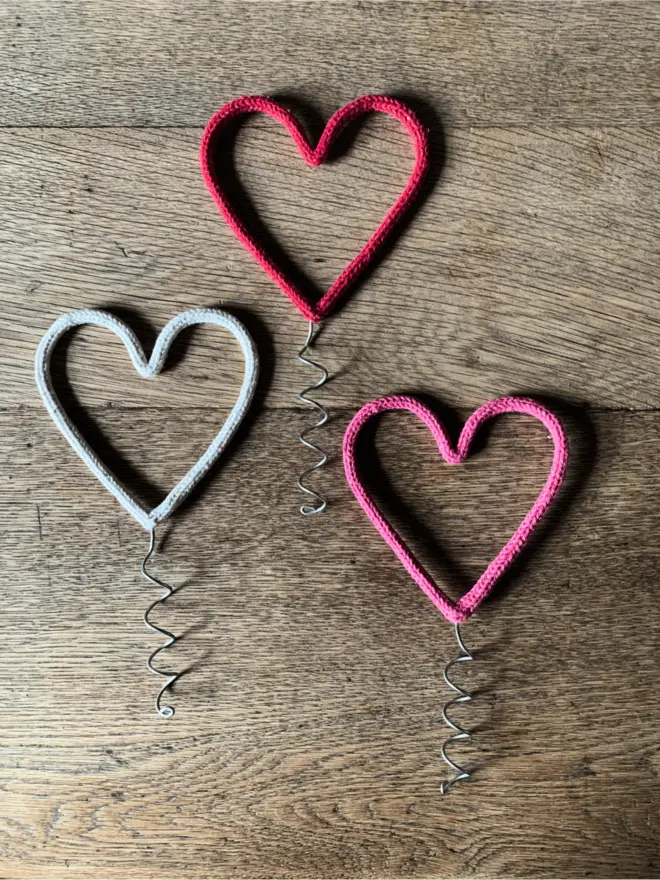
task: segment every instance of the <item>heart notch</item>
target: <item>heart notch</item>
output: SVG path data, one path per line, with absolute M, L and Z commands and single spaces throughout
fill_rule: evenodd
M 455 447 L 451 443 L 444 425 L 430 409 L 415 398 L 404 396 L 390 396 L 368 403 L 359 410 L 350 423 L 344 437 L 343 454 L 346 477 L 350 488 L 372 523 L 413 579 L 448 621 L 457 624 L 467 620 L 489 594 L 522 550 L 560 490 L 565 475 L 568 458 L 568 441 L 563 428 L 557 418 L 547 408 L 532 400 L 520 397 L 505 397 L 489 402 L 475 411 L 466 422 Z M 548 431 L 554 444 L 553 460 L 545 483 L 536 500 L 511 537 L 490 563 L 474 585 L 456 602 L 450 599 L 425 570 L 401 537 L 381 513 L 361 479 L 357 465 L 356 446 L 359 435 L 367 422 L 380 413 L 404 409 L 418 416 L 427 426 L 435 438 L 441 457 L 450 465 L 460 464 L 468 457 L 473 440 L 481 427 L 495 416 L 509 413 L 530 415 L 541 421 Z
M 45 406 L 61 433 L 102 484 L 145 529 L 152 532 L 156 525 L 168 518 L 188 496 L 222 454 L 245 416 L 254 396 L 258 377 L 258 356 L 253 340 L 241 322 L 227 312 L 211 309 L 196 309 L 183 312 L 171 319 L 158 336 L 149 361 L 145 356 L 142 346 L 133 331 L 123 322 L 111 314 L 96 310 L 78 310 L 63 315 L 53 323 L 40 342 L 35 359 L 35 377 L 37 386 Z M 228 417 L 207 449 L 159 505 L 152 510 L 146 510 L 97 455 L 64 410 L 54 389 L 50 369 L 52 355 L 60 338 L 72 328 L 89 323 L 112 331 L 122 340 L 137 371 L 142 378 L 153 378 L 161 372 L 174 339 L 184 328 L 199 324 L 215 324 L 229 331 L 240 344 L 245 361 L 244 377 L 237 399 Z
M 359 278 L 375 261 L 419 194 L 429 166 L 429 144 L 427 132 L 414 112 L 399 100 L 381 95 L 367 95 L 353 101 L 338 110 L 329 120 L 316 146 L 312 147 L 303 128 L 292 113 L 275 101 L 261 96 L 245 96 L 227 103 L 214 115 L 205 128 L 200 146 L 200 164 L 205 183 L 223 217 L 238 239 L 305 317 L 316 324 L 328 317 Z M 314 168 L 328 161 L 334 142 L 349 123 L 369 113 L 382 111 L 399 121 L 407 131 L 413 143 L 415 154 L 415 163 L 406 186 L 366 244 L 344 269 L 321 298 L 314 304 L 268 252 L 264 244 L 249 230 L 214 169 L 213 156 L 218 137 L 238 118 L 256 112 L 265 113 L 281 123 L 289 132 L 304 161 Z

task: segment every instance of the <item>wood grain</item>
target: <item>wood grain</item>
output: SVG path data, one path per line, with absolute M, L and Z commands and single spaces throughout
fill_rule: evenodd
M 589 2 L 308 2 L 5 0 L 0 9 L 0 205 L 2 209 L 0 309 L 0 558 L 3 570 L 0 669 L 0 876 L 4 880 L 247 878 L 660 877 L 658 526 L 657 460 L 660 450 L 658 129 L 660 5 L 652 0 Z M 332 459 L 316 480 L 332 503 L 326 517 L 302 518 L 296 476 L 310 458 L 296 438 L 310 418 L 295 400 L 308 375 L 293 359 L 307 329 L 300 316 L 233 238 L 203 187 L 196 154 L 203 124 L 225 100 L 250 92 L 280 96 L 317 136 L 328 116 L 346 101 L 372 90 L 394 93 L 412 102 L 430 131 L 435 173 L 418 211 L 386 258 L 323 329 L 315 352 L 333 374 L 322 396 L 332 417 L 321 438 Z M 347 491 L 339 457 L 343 430 L 361 402 L 396 391 L 425 393 L 455 430 L 473 408 L 499 393 L 533 393 L 557 409 L 571 436 L 569 484 L 528 552 L 463 633 L 479 661 L 461 670 L 476 699 L 460 713 L 475 739 L 455 752 L 474 770 L 474 780 L 442 798 L 443 666 L 456 652 L 452 629 L 409 579 Z M 156 682 L 143 666 L 156 641 L 140 620 L 155 591 L 138 573 L 148 537 L 90 475 L 51 425 L 33 387 L 33 354 L 42 332 L 64 311 L 85 306 L 111 309 L 133 324 L 148 350 L 165 321 L 185 307 L 227 305 L 245 321 L 259 343 L 263 368 L 255 410 L 225 459 L 161 535 L 154 570 L 181 586 L 158 619 L 184 637 L 167 656 L 173 668 L 187 670 L 175 690 L 176 718 L 164 723 L 153 711 Z M 136 378 L 118 341 L 89 328 L 71 335 L 55 361 L 56 386 L 82 428 L 145 503 L 156 503 L 210 440 L 238 388 L 241 365 L 236 345 L 215 329 L 200 327 L 178 341 L 167 373 L 149 384 Z M 458 470 L 443 467 L 425 430 L 410 416 L 383 417 L 368 464 L 380 502 L 442 584 L 456 596 L 478 575 L 530 506 L 550 460 L 549 439 L 533 419 L 499 419 L 475 457 Z M 317 290 L 327 286 L 371 231 L 405 182 L 412 158 L 406 137 L 390 119 L 368 119 L 335 162 L 313 171 L 302 166 L 285 134 L 269 120 L 251 119 L 233 142 L 235 186 Z
M 507 584 L 463 631 L 480 658 L 465 675 L 477 697 L 464 716 L 476 729 L 474 743 L 460 751 L 475 769 L 474 782 L 442 798 L 442 665 L 454 653 L 451 628 L 414 587 L 349 494 L 336 461 L 323 473 L 334 520 L 302 520 L 292 476 L 300 462 L 286 411 L 267 411 L 250 429 L 230 460 L 168 530 L 156 570 L 184 586 L 160 618 L 186 637 L 169 658 L 176 668 L 191 667 L 176 690 L 177 718 L 167 725 L 151 711 L 155 683 L 142 667 L 152 640 L 139 619 L 153 591 L 137 573 L 147 538 L 66 449 L 41 411 L 30 408 L 2 413 L 3 471 L 14 474 L 0 508 L 3 559 L 10 560 L 11 622 L 3 643 L 2 736 L 7 758 L 3 767 L 3 876 L 265 876 L 370 876 L 654 876 L 658 841 L 657 663 L 660 628 L 654 609 L 657 555 L 637 538 L 656 529 L 658 504 L 649 492 L 660 442 L 660 420 L 656 414 L 602 414 L 589 421 L 564 411 L 575 455 L 562 505 Z M 528 418 L 505 417 L 492 429 L 487 448 L 462 469 L 443 469 L 422 426 L 409 416 L 384 417 L 377 434 L 378 457 L 403 503 L 412 503 L 427 538 L 417 549 L 454 592 L 477 573 L 515 525 L 542 483 L 551 452 L 545 431 Z M 163 488 L 196 448 L 185 426 L 213 427 L 210 410 L 111 410 L 93 412 L 110 437 L 130 437 L 139 451 L 152 437 L 169 435 L 158 459 L 144 462 L 145 475 Z M 327 440 L 336 448 L 349 413 L 336 413 Z M 460 560 L 459 572 L 446 574 L 446 559 Z
M 336 377 L 327 389 L 328 404 L 347 407 L 398 388 L 440 392 L 454 405 L 478 405 L 485 397 L 529 389 L 607 408 L 660 406 L 660 372 L 655 368 L 660 339 L 660 309 L 656 294 L 660 260 L 657 232 L 660 216 L 657 130 L 604 129 L 557 130 L 544 128 L 452 132 L 446 169 L 395 248 L 324 329 L 317 350 Z M 4 259 L 0 271 L 7 309 L 0 325 L 14 340 L 1 357 L 7 401 L 33 401 L 30 356 L 44 330 L 60 312 L 84 305 L 112 308 L 136 320 L 147 344 L 176 309 L 219 304 L 241 309 L 275 364 L 268 405 L 290 407 L 307 376 L 293 358 L 305 337 L 305 324 L 288 300 L 233 237 L 204 188 L 196 159 L 200 130 L 129 131 L 109 130 L 0 131 L 0 197 L 6 207 Z M 350 155 L 325 169 L 305 170 L 285 133 L 265 119 L 245 130 L 236 147 L 240 177 L 269 228 L 324 290 L 374 228 L 403 185 L 410 166 L 410 145 L 393 120 L 367 123 Z M 185 390 L 199 404 L 208 399 L 205 381 L 196 392 L 197 379 L 216 370 L 218 362 L 202 355 Z M 96 402 L 126 385 L 112 364 Z M 71 365 L 75 375 L 91 372 L 96 356 L 83 354 Z M 167 406 L 170 388 L 153 383 L 149 401 Z M 235 373 L 241 362 L 234 357 L 224 369 Z
M 27 4 L 17 0 L 5 0 L 0 11 L 5 36 L 0 53 L 3 98 L 0 121 L 7 125 L 202 125 L 223 102 L 243 93 L 291 94 L 314 104 L 327 113 L 359 94 L 370 92 L 411 93 L 441 107 L 453 124 L 462 126 L 512 124 L 525 126 L 546 118 L 569 125 L 594 123 L 657 124 L 660 9 L 652 0 L 554 3 L 549 0 L 518 2 L 414 2 L 394 0 L 254 2 L 199 0 L 191 3 L 150 0 L 138 6 L 124 0 L 96 0 L 92 5 L 78 0 L 40 0 Z

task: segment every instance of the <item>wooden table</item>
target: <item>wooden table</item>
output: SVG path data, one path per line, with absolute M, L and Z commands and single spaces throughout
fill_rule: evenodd
M 0 12 L 0 153 L 2 360 L 0 545 L 2 564 L 0 877 L 5 878 L 145 878 L 660 877 L 659 639 L 660 274 L 658 133 L 660 6 L 657 2 L 319 2 L 4 0 Z M 296 110 L 315 136 L 334 109 L 369 91 L 408 99 L 430 129 L 435 173 L 422 206 L 388 256 L 322 330 L 315 353 L 333 375 L 322 395 L 332 421 L 320 438 L 332 457 L 315 482 L 331 500 L 326 516 L 301 518 L 296 474 L 312 459 L 296 438 L 312 417 L 295 399 L 310 375 L 294 361 L 307 329 L 303 319 L 233 237 L 203 186 L 196 155 L 203 126 L 219 105 L 243 93 L 268 93 Z M 563 497 L 512 576 L 462 631 L 478 659 L 463 675 L 476 700 L 456 713 L 474 732 L 473 742 L 454 751 L 473 771 L 473 778 L 443 798 L 443 666 L 456 652 L 452 629 L 414 585 L 365 518 L 343 482 L 340 441 L 350 416 L 368 399 L 402 391 L 421 393 L 456 424 L 484 400 L 512 392 L 549 400 L 569 430 L 573 454 Z M 183 308 L 223 305 L 245 320 L 260 346 L 264 374 L 253 419 L 199 495 L 164 528 L 154 570 L 183 587 L 157 618 L 184 638 L 167 656 L 174 669 L 189 669 L 175 690 L 176 719 L 166 722 L 152 711 L 157 682 L 143 667 L 157 641 L 140 617 L 157 592 L 139 576 L 148 537 L 98 484 L 57 433 L 36 395 L 31 366 L 38 339 L 59 313 L 79 307 L 106 308 L 131 321 L 147 347 L 167 320 Z M 152 383 L 138 381 L 119 342 L 101 331 L 81 330 L 65 348 L 69 407 L 119 472 L 147 502 L 159 496 L 204 448 L 237 392 L 240 368 L 237 346 L 207 327 L 183 340 L 173 369 Z M 532 502 L 550 463 L 548 435 L 529 418 L 501 418 L 481 451 L 464 468 L 442 468 L 424 426 L 401 413 L 384 418 L 375 438 L 379 460 L 400 503 L 392 514 L 439 580 L 456 596 L 474 580 Z M 252 119 L 236 137 L 236 164 L 241 182 L 270 230 L 321 288 L 327 287 L 391 203 L 410 172 L 410 144 L 396 122 L 380 116 L 363 124 L 346 156 L 315 171 L 301 164 L 284 130 L 265 118 Z

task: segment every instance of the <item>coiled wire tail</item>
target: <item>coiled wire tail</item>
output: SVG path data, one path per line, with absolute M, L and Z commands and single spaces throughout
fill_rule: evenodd
M 448 756 L 446 750 L 449 745 L 455 742 L 463 740 L 471 740 L 472 734 L 458 725 L 448 717 L 447 713 L 450 708 L 458 704 L 469 702 L 473 699 L 471 694 L 454 683 L 449 677 L 449 672 L 455 664 L 471 661 L 475 658 L 466 647 L 462 639 L 458 623 L 454 627 L 457 642 L 462 654 L 446 664 L 443 673 L 444 682 L 458 695 L 445 704 L 442 713 L 443 720 L 455 732 L 443 743 L 441 751 L 443 759 L 453 772 L 455 774 L 453 778 L 445 781 L 441 784 L 441 794 L 447 794 L 458 782 L 469 779 L 471 775 L 469 771 L 459 765 Z
M 155 701 L 156 710 L 161 717 L 170 719 L 174 716 L 176 710 L 170 705 L 161 706 L 161 701 L 165 691 L 173 685 L 182 673 L 170 673 L 155 667 L 153 661 L 159 653 L 177 643 L 177 636 L 149 621 L 149 615 L 156 606 L 166 601 L 175 591 L 174 587 L 155 577 L 148 572 L 146 566 L 154 551 L 155 543 L 155 528 L 150 531 L 150 545 L 141 565 L 141 571 L 145 578 L 155 585 L 165 590 L 164 594 L 153 602 L 145 612 L 143 618 L 146 626 L 156 633 L 164 637 L 168 640 L 152 652 L 147 661 L 149 671 L 166 679 L 159 691 Z
M 298 396 L 298 400 L 308 406 L 319 414 L 319 420 L 299 434 L 300 443 L 320 457 L 318 461 L 300 474 L 298 481 L 298 488 L 311 499 L 300 506 L 300 513 L 306 516 L 322 513 L 327 508 L 327 500 L 323 495 L 305 484 L 305 479 L 312 473 L 323 466 L 328 460 L 328 456 L 323 449 L 308 439 L 309 434 L 327 423 L 329 417 L 326 409 L 320 404 L 308 396 L 309 392 L 315 391 L 325 385 L 328 379 L 329 373 L 324 367 L 306 357 L 305 354 L 313 342 L 315 334 L 315 325 L 310 320 L 306 342 L 297 355 L 298 362 L 308 367 L 318 370 L 321 374 L 318 381 L 304 389 Z

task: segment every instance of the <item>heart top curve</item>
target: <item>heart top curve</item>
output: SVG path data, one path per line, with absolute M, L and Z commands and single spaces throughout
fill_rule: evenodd
M 452 623 L 460 623 L 466 620 L 489 594 L 523 548 L 557 494 L 563 482 L 568 458 L 568 442 L 563 428 L 555 415 L 542 405 L 530 399 L 518 397 L 505 397 L 494 400 L 477 409 L 468 419 L 454 448 L 442 423 L 432 411 L 417 399 L 406 396 L 390 396 L 371 402 L 362 407 L 350 422 L 344 437 L 343 453 L 346 478 L 353 493 L 375 527 L 413 579 L 443 615 Z M 452 601 L 423 568 L 407 545 L 378 509 L 359 476 L 356 459 L 356 444 L 362 428 L 377 414 L 395 410 L 407 410 L 418 416 L 430 430 L 436 441 L 441 456 L 450 465 L 460 464 L 468 457 L 473 439 L 483 424 L 498 415 L 512 413 L 531 415 L 541 421 L 549 432 L 554 444 L 553 460 L 546 482 L 533 505 L 509 540 L 490 563 L 474 585 L 458 602 Z
M 39 343 L 35 361 L 35 377 L 37 386 L 45 406 L 56 425 L 72 447 L 104 486 L 146 530 L 152 531 L 157 524 L 167 519 L 186 498 L 218 459 L 237 430 L 253 399 L 258 377 L 258 355 L 253 340 L 242 323 L 226 312 L 210 309 L 194 309 L 180 313 L 168 322 L 158 337 L 148 362 L 137 336 L 126 324 L 111 314 L 96 310 L 77 310 L 63 315 L 52 324 Z M 245 371 L 239 395 L 229 415 L 216 436 L 204 453 L 157 507 L 150 511 L 144 508 L 99 458 L 65 412 L 53 386 L 50 367 L 53 352 L 60 338 L 73 327 L 90 324 L 111 330 L 122 340 L 137 371 L 142 378 L 153 378 L 161 372 L 173 340 L 186 327 L 203 323 L 214 324 L 229 330 L 240 344 L 245 361 Z
M 200 150 L 201 169 L 205 183 L 222 215 L 238 239 L 308 320 L 317 323 L 330 315 L 338 305 L 340 299 L 374 261 L 419 193 L 423 179 L 429 167 L 429 146 L 427 132 L 413 111 L 397 99 L 379 95 L 367 95 L 353 101 L 336 111 L 326 125 L 316 147 L 312 147 L 301 125 L 292 113 L 275 101 L 261 96 L 245 96 L 227 103 L 210 120 L 203 133 Z M 256 112 L 266 113 L 278 121 L 288 130 L 304 161 L 313 168 L 327 161 L 333 144 L 339 134 L 351 121 L 371 112 L 383 112 L 398 120 L 407 130 L 415 148 L 415 165 L 405 188 L 365 246 L 344 269 L 325 294 L 315 304 L 310 300 L 268 253 L 264 246 L 250 231 L 240 217 L 212 167 L 212 156 L 215 139 L 231 122 L 244 115 Z

